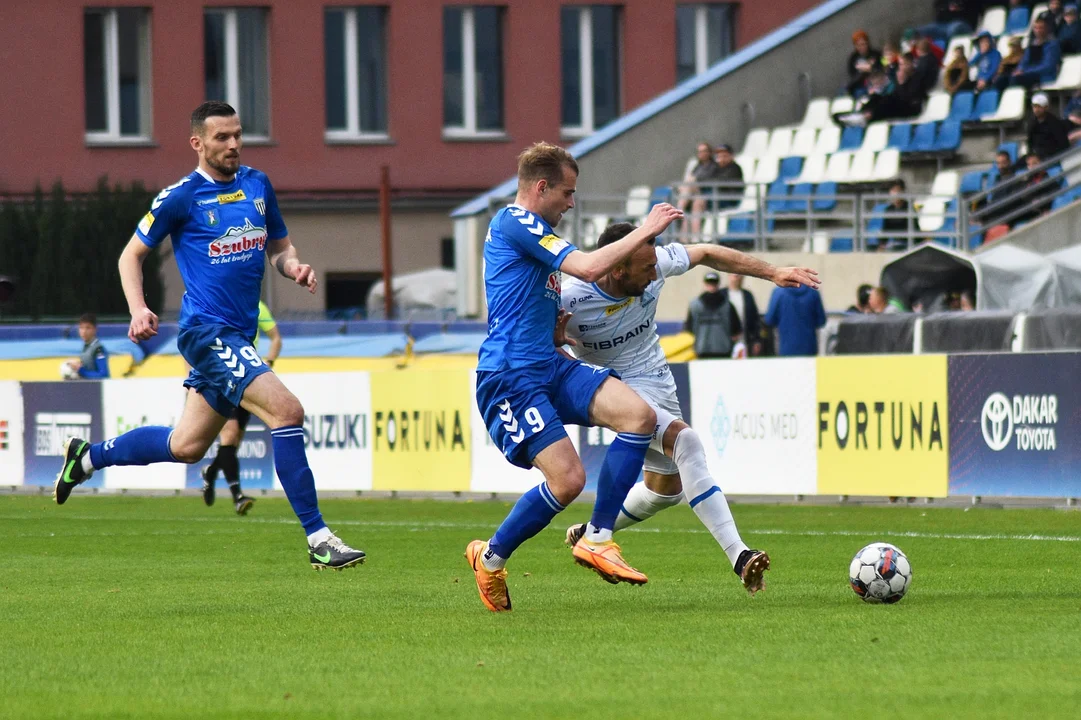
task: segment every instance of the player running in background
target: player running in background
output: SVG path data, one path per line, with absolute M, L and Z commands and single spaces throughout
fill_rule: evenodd
M 203 499 L 207 506 L 212 506 L 215 501 L 215 483 L 219 471 L 225 475 L 233 500 L 235 510 L 238 515 L 245 515 L 251 508 L 255 500 L 242 494 L 240 483 L 240 472 L 237 452 L 252 414 L 243 408 L 238 406 L 231 417 L 225 424 L 219 436 L 219 446 L 215 457 L 201 470 Z M 271 368 L 280 354 L 282 347 L 282 337 L 268 306 L 260 300 L 257 324 L 258 332 L 251 343 L 254 348 L 258 348 L 259 333 L 265 334 L 270 341 L 269 351 L 262 359 Z
M 511 611 L 504 564 L 518 546 L 545 528 L 557 514 L 582 491 L 586 480 L 582 465 L 562 423 L 608 427 L 618 433 L 602 464 L 593 516 L 573 551 L 576 562 L 597 571 L 608 582 L 646 583 L 647 577 L 625 563 L 611 532 L 624 497 L 636 480 L 657 421 L 654 411 L 610 370 L 579 362 L 557 351 L 553 344 L 560 299 L 561 272 L 594 282 L 659 234 L 683 213 L 666 203 L 653 207 L 643 226 L 616 243 L 586 255 L 553 233 L 564 212 L 573 207 L 578 171 L 576 160 L 561 147 L 539 142 L 523 152 L 518 159 L 518 190 L 514 204 L 500 210 L 491 221 L 484 249 L 488 336 L 480 348 L 477 372 L 477 403 L 492 438 L 509 462 L 522 468 L 538 467 L 546 480 L 523 495 L 489 541 L 473 540 L 464 553 L 475 575 L 482 602 L 492 611 Z
M 639 246 L 631 256 L 593 283 L 572 278 L 562 286 L 562 304 L 565 311 L 558 323 L 578 359 L 616 370 L 624 382 L 648 402 L 657 415 L 657 429 L 645 458 L 645 482 L 634 485 L 623 504 L 613 529 L 617 531 L 647 519 L 666 508 L 678 504 L 685 494 L 692 509 L 724 550 L 736 573 L 752 595 L 764 587 L 763 574 L 771 563 L 767 553 L 749 548 L 741 539 L 724 494 L 709 473 L 705 452 L 698 433 L 681 420 L 675 382 L 656 331 L 655 316 L 659 294 L 666 280 L 700 264 L 721 271 L 767 279 L 782 287 L 819 286 L 817 272 L 804 268 L 779 268 L 730 248 L 714 245 L 683 246 L 677 243 L 655 248 L 652 243 Z M 597 242 L 601 249 L 618 243 L 639 229 L 628 222 L 608 226 Z M 587 530 L 581 523 L 568 529 L 567 544 L 575 545 Z
M 271 183 L 265 174 L 241 164 L 242 128 L 234 108 L 217 100 L 200 105 L 192 114 L 190 144 L 200 158 L 196 170 L 159 193 L 120 257 L 119 271 L 131 315 L 129 338 L 137 343 L 157 334 L 158 318 L 144 302 L 142 262 L 169 235 L 186 290 L 180 310 L 178 348 L 192 369 L 184 384 L 188 389 L 184 410 L 175 428 L 148 425 L 93 445 L 78 437 L 68 441 L 64 463 L 53 490 L 56 502 L 63 505 L 74 488 L 95 471 L 110 466 L 143 465 L 164 462 L 198 463 L 237 406 L 250 411 L 270 426 L 275 469 L 284 490 L 307 535 L 310 561 L 315 569 L 349 567 L 364 561 L 365 553 L 347 546 L 328 529 L 319 510 L 313 475 L 306 459 L 303 433 L 304 409 L 259 356 L 249 340 L 256 335 L 258 300 L 267 258 L 281 274 L 314 293 L 318 284 L 311 266 L 300 263 L 282 219 Z

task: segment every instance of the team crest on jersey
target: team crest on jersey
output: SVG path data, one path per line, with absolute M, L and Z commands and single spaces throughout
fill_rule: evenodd
M 264 251 L 267 237 L 265 227 L 255 227 L 249 219 L 245 217 L 245 225 L 238 227 L 231 227 L 220 237 L 210 243 L 208 247 L 208 256 L 212 259 L 211 264 L 216 264 L 228 262 L 243 262 L 253 257 L 255 251 Z
M 218 211 L 215 209 L 209 209 L 204 212 L 205 217 L 208 225 L 212 227 L 218 226 L 220 223 L 220 217 Z
M 260 214 L 265 216 L 265 202 L 264 198 L 258 198 L 253 201 L 256 209 Z

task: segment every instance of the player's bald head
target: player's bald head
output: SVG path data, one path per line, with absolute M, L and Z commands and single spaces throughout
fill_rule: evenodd
M 194 110 L 191 116 L 191 132 L 193 136 L 203 136 L 206 129 L 207 119 L 211 117 L 232 117 L 237 115 L 236 111 L 230 104 L 220 101 L 208 101 L 203 103 Z
M 538 142 L 523 151 L 518 158 L 518 170 L 517 175 L 520 188 L 527 187 L 540 180 L 546 180 L 549 186 L 553 187 L 561 183 L 564 177 L 564 169 L 570 169 L 575 176 L 579 172 L 577 163 L 572 155 L 563 148 L 546 142 Z

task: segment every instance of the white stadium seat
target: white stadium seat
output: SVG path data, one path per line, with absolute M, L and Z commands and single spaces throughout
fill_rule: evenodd
M 900 151 L 895 148 L 888 148 L 878 153 L 875 162 L 872 179 L 876 181 L 882 181 L 894 179 L 899 176 L 900 168 Z
M 827 155 L 823 153 L 816 153 L 808 156 L 805 160 L 800 174 L 792 183 L 806 183 L 817 184 L 823 182 L 827 163 Z
M 1022 87 L 1009 87 L 1002 93 L 997 111 L 993 115 L 983 118 L 983 122 L 1002 122 L 1017 121 L 1024 118 L 1026 109 L 1026 90 Z
M 847 113 L 852 111 L 854 107 L 854 101 L 852 97 L 846 95 L 834 98 L 831 103 L 830 110 L 831 117 L 834 115 L 841 113 Z
M 923 231 L 935 231 L 940 229 L 943 225 L 945 221 L 945 209 L 947 201 L 941 198 L 927 198 L 919 209 L 918 222 L 919 229 Z
M 943 91 L 931 94 L 921 115 L 913 121 L 916 124 L 921 124 L 940 121 L 946 119 L 949 115 L 951 103 L 951 96 Z
M 743 177 L 748 178 L 752 176 L 755 171 L 756 163 L 756 158 L 744 155 L 741 155 L 734 157 L 734 162 L 741 168 Z
M 872 180 L 876 153 L 872 150 L 868 150 L 860 149 L 854 153 L 849 172 L 849 182 L 865 182 Z
M 625 208 L 625 216 L 633 218 L 640 218 L 646 215 L 649 211 L 652 188 L 647 185 L 632 186 L 628 192 Z
M 951 170 L 945 170 L 938 172 L 933 181 L 931 189 L 931 195 L 937 197 L 951 197 L 957 194 L 959 183 L 959 176 L 957 171 Z
M 765 154 L 768 147 L 770 129 L 762 128 L 756 128 L 749 131 L 742 148 L 741 155 L 756 158 L 760 157 Z
M 887 148 L 890 126 L 888 122 L 881 121 L 872 123 L 867 126 L 862 144 L 860 148 L 861 150 L 877 152 Z
M 778 127 L 773 130 L 771 134 L 767 150 L 765 155 L 780 158 L 787 157 L 790 153 L 793 137 L 794 129 L 790 127 Z
M 743 198 L 740 204 L 734 212 L 738 213 L 755 211 L 757 208 L 758 188 L 754 183 L 750 183 L 745 186 Z M 765 196 L 765 188 L 760 192 Z
M 1049 85 L 1042 85 L 1040 89 L 1045 91 L 1066 90 L 1072 90 L 1081 87 L 1081 55 L 1072 55 L 1064 57 L 1062 61 L 1061 69 L 1054 83 Z
M 810 101 L 807 107 L 801 126 L 819 128 L 827 127 L 832 122 L 829 111 L 830 107 L 830 100 L 827 98 L 815 98 Z
M 795 133 L 790 150 L 790 156 L 806 157 L 814 151 L 816 140 L 819 132 L 817 128 L 809 127 L 800 127 Z
M 977 28 L 977 33 L 985 30 L 993 36 L 997 37 L 1001 35 L 1005 30 L 1007 18 L 1007 12 L 1005 7 L 990 7 L 985 12 L 979 28 Z
M 818 136 L 814 150 L 814 154 L 829 154 L 838 150 L 840 144 L 841 134 L 841 128 L 835 124 L 821 129 Z
M 685 168 L 684 177 L 690 176 L 693 170 L 697 164 L 697 157 L 691 157 L 687 162 Z
M 764 184 L 768 184 L 777 179 L 779 172 L 780 158 L 775 156 L 770 155 L 759 159 L 753 177 L 750 178 L 752 182 Z
M 849 152 L 834 152 L 828 159 L 825 175 L 825 180 L 840 183 L 849 182 L 850 172 L 853 153 Z

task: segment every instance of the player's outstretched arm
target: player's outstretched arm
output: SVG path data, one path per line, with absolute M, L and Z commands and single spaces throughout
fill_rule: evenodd
M 586 282 L 596 282 L 628 257 L 643 244 L 657 237 L 675 220 L 683 216 L 683 212 L 667 203 L 661 203 L 653 207 L 642 226 L 636 229 L 620 240 L 590 253 L 574 251 L 567 255 L 559 269 Z
M 143 286 L 143 262 L 153 249 L 145 243 L 137 235 L 133 235 L 122 252 L 118 264 L 122 286 L 131 316 L 128 337 L 133 342 L 144 341 L 157 334 L 158 318 L 146 305 Z
M 808 268 L 792 267 L 778 267 L 734 249 L 718 245 L 693 245 L 686 248 L 691 267 L 703 265 L 719 271 L 769 280 L 781 287 L 798 287 L 805 285 L 816 289 L 821 286 L 817 271 Z
M 317 281 L 314 271 L 310 265 L 299 263 L 297 253 L 288 236 L 275 240 L 268 241 L 268 258 L 272 266 L 276 268 L 281 275 L 292 280 L 297 284 L 308 289 L 310 293 L 314 294 L 317 287 Z

